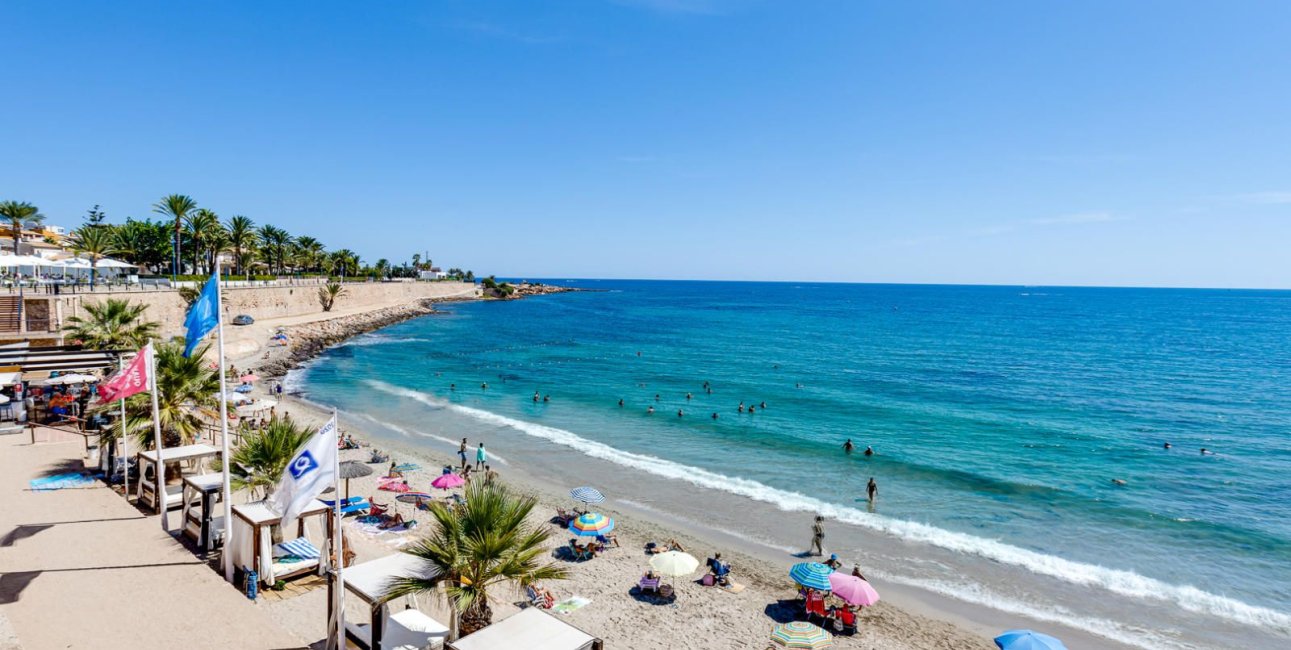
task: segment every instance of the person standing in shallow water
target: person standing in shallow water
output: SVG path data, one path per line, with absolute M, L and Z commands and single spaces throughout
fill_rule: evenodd
M 867 486 L 867 497 L 870 504 L 872 505 L 877 497 L 878 491 L 877 484 L 874 477 L 870 477 Z
M 467 449 L 468 445 L 467 438 L 464 437 L 460 443 L 459 452 L 460 463 L 463 468 L 467 466 Z
M 823 542 L 825 535 L 823 523 L 823 516 L 818 515 L 815 519 L 812 528 L 813 533 L 812 538 L 811 549 L 809 553 L 811 555 L 819 556 L 823 555 Z
M 851 439 L 847 439 L 842 446 L 844 452 L 850 454 L 854 449 L 854 445 Z
M 487 455 L 484 444 L 480 442 L 477 447 L 476 456 L 476 461 L 475 468 L 478 470 L 487 463 Z

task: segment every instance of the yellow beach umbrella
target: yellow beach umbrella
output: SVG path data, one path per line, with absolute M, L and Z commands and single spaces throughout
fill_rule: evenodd
M 676 551 L 668 551 L 656 555 L 650 559 L 649 563 L 652 569 L 664 576 L 671 577 L 689 576 L 699 567 L 699 561 L 694 557 L 684 552 Z

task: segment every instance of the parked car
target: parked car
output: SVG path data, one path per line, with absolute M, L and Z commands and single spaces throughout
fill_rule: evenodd
M 250 325 L 254 323 L 254 319 L 250 316 L 245 314 L 241 314 L 236 316 L 232 319 L 232 325 L 243 326 Z

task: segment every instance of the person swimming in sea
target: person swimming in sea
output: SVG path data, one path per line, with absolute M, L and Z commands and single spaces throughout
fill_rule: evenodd
M 659 394 L 656 394 L 655 397 L 655 401 L 660 401 L 661 398 Z
M 546 403 L 550 402 L 550 395 L 544 395 L 542 402 Z
M 483 382 L 481 385 L 481 389 L 487 390 L 488 386 L 487 382 Z
M 762 410 L 766 410 L 767 408 L 767 404 L 765 401 L 761 401 L 759 406 Z
M 866 450 L 863 452 L 865 456 L 873 456 L 875 453 L 871 446 L 867 446 Z
M 717 412 L 713 412 L 711 417 L 712 417 L 713 420 L 715 420 L 719 419 L 719 415 Z
M 1168 450 L 1172 448 L 1172 445 L 1168 441 L 1164 443 L 1163 448 Z
M 853 443 L 851 439 L 847 439 L 842 447 L 845 452 L 850 454 L 854 449 L 855 445 Z
M 738 408 L 738 412 L 743 413 L 745 410 L 745 406 L 743 401 L 742 400 L 739 404 Z
M 685 397 L 687 401 L 693 400 L 692 399 L 692 394 L 688 392 Z
M 618 405 L 620 408 L 624 407 L 624 401 L 623 399 L 619 399 L 618 401 Z
M 450 383 L 450 391 L 454 391 L 456 390 L 456 386 L 455 383 Z
M 1200 454 L 1203 455 L 1214 455 L 1214 452 L 1211 451 L 1206 448 L 1201 448 L 1200 450 Z
M 656 411 L 655 410 L 653 405 L 649 405 L 651 406 L 648 406 L 647 412 L 648 414 L 652 414 Z
M 539 402 L 540 396 L 539 392 L 535 391 L 534 396 L 533 394 L 532 401 L 535 403 Z
M 748 413 L 752 415 L 755 411 L 756 406 L 755 408 L 752 404 L 748 408 Z
M 678 409 L 677 414 L 678 417 L 684 417 L 684 413 L 682 409 Z

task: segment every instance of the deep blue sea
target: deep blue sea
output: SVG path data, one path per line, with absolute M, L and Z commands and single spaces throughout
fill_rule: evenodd
M 502 470 L 513 461 L 574 485 L 592 481 L 629 505 L 672 513 L 787 551 L 805 547 L 807 522 L 816 511 L 830 518 L 830 549 L 891 581 L 1147 647 L 1266 647 L 1291 644 L 1291 292 L 1258 291 L 577 280 L 568 283 L 599 291 L 445 306 L 444 314 L 410 321 L 333 348 L 292 381 L 311 398 L 443 451 L 460 436 L 486 440 Z M 873 509 L 862 498 L 870 476 L 880 487 Z M 858 446 L 850 455 L 841 448 L 848 438 Z

